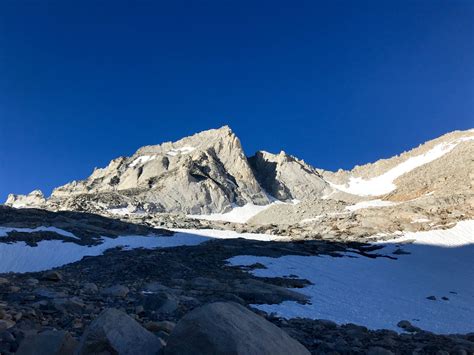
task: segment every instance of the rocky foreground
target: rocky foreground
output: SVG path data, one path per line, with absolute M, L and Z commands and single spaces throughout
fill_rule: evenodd
M 251 304 L 270 304 L 290 300 L 303 303 L 309 300 L 297 290 L 309 282 L 295 278 L 256 278 L 241 268 L 229 266 L 225 260 L 237 255 L 248 254 L 276 257 L 289 254 L 302 255 L 330 255 L 336 257 L 349 247 L 371 257 L 380 257 L 375 247 L 357 243 L 348 244 L 324 241 L 304 241 L 296 243 L 271 242 L 235 239 L 231 240 L 215 240 L 198 245 L 154 250 L 139 249 L 130 251 L 114 249 L 101 256 L 85 258 L 81 261 L 50 271 L 22 274 L 2 274 L 0 280 L 0 354 L 98 354 L 200 354 L 219 353 L 242 354 L 304 354 L 308 352 L 316 354 L 404 354 L 408 353 L 445 354 L 469 354 L 474 352 L 474 334 L 445 336 L 433 334 L 412 326 L 408 321 L 400 319 L 401 334 L 388 330 L 371 331 L 364 327 L 352 324 L 340 326 L 328 320 L 295 319 L 285 320 L 253 310 Z M 250 268 L 263 267 L 257 264 Z

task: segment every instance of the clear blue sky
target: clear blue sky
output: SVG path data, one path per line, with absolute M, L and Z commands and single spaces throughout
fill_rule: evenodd
M 6 0 L 0 2 L 0 203 L 8 193 L 26 193 L 38 187 L 49 194 L 53 187 L 88 176 L 95 166 L 101 167 L 117 156 L 130 155 L 141 146 L 180 138 L 195 132 L 228 124 L 239 135 L 248 156 L 261 149 L 273 152 L 284 150 L 322 168 L 330 169 L 345 168 L 396 154 L 449 131 L 474 127 L 474 2 L 470 0 L 382 1 L 148 1 L 62 1 Z

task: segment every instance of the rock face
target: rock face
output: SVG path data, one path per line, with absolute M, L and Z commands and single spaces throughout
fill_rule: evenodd
M 48 201 L 48 207 L 52 209 L 66 209 L 92 211 L 103 209 L 127 209 L 131 211 L 141 210 L 149 212 L 181 212 L 195 214 L 226 211 L 231 209 L 232 204 L 241 205 L 249 203 L 260 205 L 270 203 L 256 180 L 244 154 L 239 140 L 228 126 L 222 128 L 202 132 L 175 142 L 170 142 L 159 145 L 142 147 L 131 158 L 122 157 L 112 160 L 106 168 L 96 169 L 90 177 L 81 181 L 75 181 L 55 189 Z M 27 199 L 16 196 L 18 201 Z M 10 200 L 6 204 L 12 204 Z
M 21 195 L 9 194 L 6 202 L 4 203 L 7 205 L 18 208 L 35 207 L 39 207 L 45 204 L 46 200 L 43 194 L 40 190 L 35 190 L 27 195 Z
M 282 330 L 258 315 L 235 303 L 216 302 L 194 310 L 181 319 L 172 332 L 164 353 L 168 355 L 225 354 L 256 354 L 266 354 L 270 355 L 285 354 L 297 355 L 302 354 L 309 354 L 308 350 Z
M 277 155 L 262 151 L 259 151 L 254 156 L 249 158 L 249 162 L 253 170 L 258 181 L 266 191 L 276 198 L 283 201 L 296 199 L 301 200 L 320 197 L 326 193 L 330 193 L 333 189 L 329 185 L 313 167 L 298 159 L 283 152 Z
M 77 354 L 88 354 L 109 353 L 122 355 L 143 354 L 157 354 L 162 346 L 161 340 L 144 328 L 133 319 L 123 312 L 115 309 L 107 309 L 99 315 L 99 317 L 93 321 L 85 332 L 82 338 L 78 349 Z

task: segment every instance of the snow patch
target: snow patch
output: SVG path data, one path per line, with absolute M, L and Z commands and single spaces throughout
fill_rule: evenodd
M 389 329 L 401 331 L 396 325 L 400 320 L 406 320 L 423 329 L 442 334 L 474 332 L 474 301 L 474 264 L 471 259 L 474 254 L 474 220 L 460 222 L 451 229 L 411 233 L 403 233 L 402 237 L 381 244 L 384 248 L 376 252 L 398 258 L 391 259 L 383 257 L 370 258 L 348 251 L 342 257 L 320 256 L 286 256 L 277 258 L 249 256 L 239 256 L 229 259 L 230 264 L 237 266 L 249 265 L 259 262 L 267 268 L 252 270 L 253 274 L 260 277 L 287 277 L 291 274 L 310 281 L 314 284 L 297 291 L 310 296 L 311 304 L 304 304 L 288 301 L 273 305 L 253 305 L 255 308 L 287 318 L 329 319 L 341 324 L 353 323 L 366 326 L 371 329 Z M 410 254 L 397 255 L 393 254 L 399 247 Z M 436 301 L 428 300 L 427 296 L 436 296 Z M 411 239 L 415 242 L 402 244 Z
M 189 146 L 185 146 L 181 148 L 177 148 L 169 150 L 166 154 L 170 156 L 174 156 L 182 154 L 187 154 L 195 150 L 196 148 Z
M 255 205 L 250 203 L 243 206 L 234 206 L 232 210 L 228 212 L 224 213 L 218 213 L 206 215 L 189 215 L 186 217 L 197 219 L 207 220 L 212 221 L 223 221 L 237 223 L 245 223 L 253 217 L 259 213 L 267 209 L 275 204 L 282 204 L 283 202 L 278 201 L 261 206 L 259 205 Z
M 345 210 L 354 211 L 361 209 L 379 207 L 387 207 L 392 206 L 398 204 L 390 201 L 385 201 L 378 199 L 374 200 L 366 201 L 359 202 L 353 205 L 347 206 Z
M 275 235 L 252 233 L 239 233 L 234 231 L 228 230 L 201 229 L 200 229 L 169 229 L 176 232 L 177 232 L 195 235 L 211 238 L 222 239 L 235 239 L 240 238 L 253 240 L 264 241 L 288 241 L 290 237 L 284 236 Z
M 45 227 L 47 226 L 42 226 L 34 228 L 7 227 L 4 227 L 0 226 L 0 237 L 7 237 L 10 232 L 35 233 L 33 232 L 53 232 L 63 236 L 77 239 L 81 239 L 77 237 L 72 233 L 62 229 L 51 226 Z
M 149 161 L 156 159 L 156 155 L 151 155 L 153 156 L 148 155 L 144 155 L 135 159 L 130 165 L 130 167 L 134 167 L 140 164 L 143 164 Z
M 91 246 L 83 246 L 73 243 L 54 240 L 39 241 L 35 247 L 30 246 L 23 242 L 20 242 L 8 244 L 0 243 L 0 273 L 13 272 L 17 272 L 21 273 L 42 271 L 81 260 L 84 256 L 97 256 L 103 254 L 106 250 L 117 247 L 122 247 L 126 250 L 141 248 L 153 249 L 154 248 L 165 248 L 186 245 L 196 245 L 208 240 L 208 238 L 196 235 L 178 233 L 171 237 L 145 236 L 134 235 L 130 236 L 121 236 L 114 239 L 105 237 L 102 237 L 102 244 Z
M 451 142 L 440 143 L 428 151 L 420 155 L 409 158 L 383 174 L 366 180 L 359 177 L 350 177 L 349 182 L 346 184 L 339 185 L 330 183 L 331 186 L 339 190 L 352 194 L 363 196 L 377 196 L 386 194 L 396 189 L 396 185 L 394 184 L 394 180 L 403 175 L 423 165 L 431 162 L 443 156 L 451 151 L 459 144 L 466 141 L 474 140 L 474 136 L 457 139 Z
M 424 223 L 429 222 L 432 220 L 425 218 L 416 218 L 418 219 L 414 219 L 411 223 Z

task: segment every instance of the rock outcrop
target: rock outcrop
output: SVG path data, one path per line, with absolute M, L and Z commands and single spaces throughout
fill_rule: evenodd
M 46 199 L 43 194 L 41 190 L 35 190 L 27 195 L 21 195 L 9 194 L 5 204 L 9 206 L 17 208 L 40 207 L 46 203 Z
M 71 182 L 54 190 L 47 202 L 38 190 L 27 196 L 11 196 L 5 204 L 17 207 L 41 206 L 54 210 L 74 210 L 98 212 L 110 209 L 147 212 L 177 212 L 195 214 L 229 211 L 233 205 L 243 205 L 250 203 L 261 205 L 269 203 L 268 198 L 256 180 L 244 154 L 239 140 L 228 126 L 221 128 L 202 132 L 175 142 L 170 142 L 159 145 L 141 147 L 132 157 L 122 157 L 112 160 L 106 168 L 96 169 L 90 177 L 84 180 Z
M 277 155 L 261 151 L 249 158 L 249 162 L 260 185 L 269 193 L 276 198 L 283 201 L 292 200 L 304 200 L 310 198 L 314 198 L 321 197 L 329 193 L 333 190 L 316 169 L 307 164 L 303 161 L 289 155 L 282 151 Z
M 282 330 L 266 320 L 238 304 L 229 302 L 216 302 L 194 310 L 181 319 L 172 332 L 165 350 L 165 355 L 172 355 L 227 354 L 242 355 L 253 354 L 284 355 L 288 354 L 299 355 L 310 355 L 309 351 L 302 345 Z
M 80 355 L 106 353 L 118 354 L 122 355 L 145 354 L 156 355 L 163 346 L 159 338 L 144 328 L 133 319 L 125 313 L 115 309 L 108 309 L 103 312 L 93 321 L 85 332 L 78 347 L 77 354 Z

